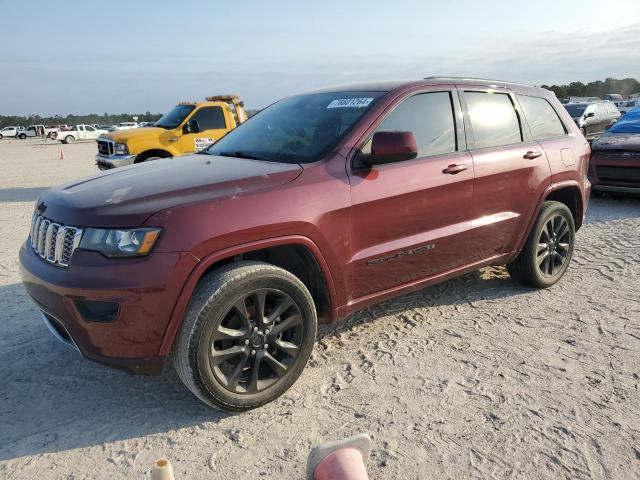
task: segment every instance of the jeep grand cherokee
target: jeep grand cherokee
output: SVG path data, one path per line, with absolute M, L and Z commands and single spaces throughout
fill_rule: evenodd
M 229 410 L 246 410 L 273 400 L 287 390 L 300 375 L 312 351 L 318 322 L 334 322 L 367 305 L 490 265 L 506 264 L 511 276 L 523 284 L 540 289 L 555 284 L 570 266 L 576 231 L 582 224 L 590 189 L 586 176 L 590 149 L 575 123 L 550 91 L 525 85 L 473 79 L 429 78 L 421 81 L 376 83 L 323 90 L 286 98 L 268 107 L 200 154 L 125 167 L 45 191 L 37 202 L 30 234 L 20 252 L 24 285 L 54 334 L 90 359 L 135 372 L 159 373 L 169 356 L 186 386 L 206 404 Z

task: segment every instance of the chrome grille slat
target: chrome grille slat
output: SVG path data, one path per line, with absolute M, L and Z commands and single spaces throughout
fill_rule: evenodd
M 33 217 L 30 233 L 30 243 L 35 253 L 48 262 L 57 266 L 68 267 L 70 258 L 78 247 L 82 236 L 83 229 L 72 226 L 66 226 L 51 221 L 36 213 Z

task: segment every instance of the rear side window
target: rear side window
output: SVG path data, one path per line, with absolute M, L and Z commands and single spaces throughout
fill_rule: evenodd
M 511 99 L 508 94 L 483 92 L 477 92 L 465 91 L 464 96 L 466 101 L 474 142 L 473 148 L 480 148 L 507 145 L 521 142 L 522 138 L 518 116 Z
M 608 102 L 607 104 L 608 110 L 611 113 L 619 113 L 619 112 L 616 105 L 612 102 Z
M 533 139 L 538 140 L 562 136 L 567 133 L 563 124 L 554 109 L 546 99 L 538 97 L 518 95 L 517 98 L 526 119 L 529 125 Z
M 389 114 L 375 131 L 410 131 L 415 135 L 418 150 L 418 157 L 432 156 L 456 151 L 455 125 L 450 92 L 429 92 L 415 95 L 404 100 Z M 363 154 L 370 154 L 370 140 L 362 149 Z
M 226 125 L 223 111 L 221 107 L 203 107 L 194 114 L 191 120 L 197 120 L 200 131 L 203 131 L 213 129 L 222 129 L 226 128 Z

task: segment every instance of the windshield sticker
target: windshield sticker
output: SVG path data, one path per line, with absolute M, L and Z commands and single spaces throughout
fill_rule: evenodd
M 201 151 L 205 149 L 209 146 L 214 143 L 214 139 L 212 138 L 195 138 L 195 150 L 196 152 Z
M 327 109 L 338 108 L 360 108 L 367 107 L 373 100 L 373 98 L 345 98 L 343 99 L 336 99 L 330 102 L 330 104 L 326 107 Z

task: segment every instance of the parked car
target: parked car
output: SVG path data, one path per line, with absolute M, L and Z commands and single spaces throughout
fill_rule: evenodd
M 640 108 L 636 108 L 626 114 L 614 125 L 592 143 L 592 153 L 589 172 L 589 177 L 595 193 L 604 191 L 611 192 L 640 193 Z
M 95 158 L 99 169 L 103 170 L 191 153 L 203 150 L 241 123 L 247 118 L 241 101 L 237 95 L 222 95 L 208 98 L 201 102 L 181 102 L 168 112 L 154 124 L 153 128 L 134 129 L 123 132 L 114 132 L 98 140 L 98 153 Z
M 97 129 L 90 125 L 81 124 L 76 126 L 72 129 L 67 131 L 54 132 L 50 135 L 52 139 L 61 141 L 62 143 L 67 144 L 82 140 L 95 140 L 102 135 L 108 133 L 108 130 Z
M 3 128 L 0 131 L 0 139 L 5 138 L 16 138 L 21 127 L 12 126 L 8 126 Z
M 57 130 L 55 129 L 48 128 L 43 125 L 31 125 L 25 129 L 21 129 L 17 134 L 18 139 L 25 139 L 28 137 L 48 137 L 53 132 Z
M 599 100 L 597 101 L 588 102 L 568 103 L 563 105 L 578 126 L 583 135 L 590 140 L 598 136 L 619 119 L 620 113 L 615 105 L 612 101 L 605 101 Z
M 617 107 L 621 114 L 621 115 L 625 115 L 628 112 L 638 107 L 640 107 L 640 98 L 636 98 L 632 99 L 620 102 L 617 103 Z
M 115 127 L 112 125 L 99 125 L 95 128 L 102 130 L 106 130 L 107 132 L 111 132 L 115 131 Z
M 114 126 L 114 127 L 116 131 L 133 129 L 138 127 L 138 124 L 135 122 L 121 122 Z
M 197 397 L 209 405 L 230 410 L 245 410 L 267 403 L 285 392 L 301 374 L 313 348 L 318 322 L 334 322 L 368 305 L 487 266 L 505 264 L 513 278 L 525 285 L 542 289 L 558 282 L 571 262 L 576 230 L 582 225 L 591 188 L 586 178 L 590 147 L 552 92 L 533 86 L 475 79 L 431 78 L 420 81 L 377 83 L 336 87 L 283 99 L 258 113 L 201 153 L 132 166 L 47 190 L 37 200 L 29 238 L 19 251 L 24 285 L 55 335 L 90 359 L 138 373 L 159 373 L 170 358 L 184 383 Z

